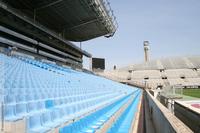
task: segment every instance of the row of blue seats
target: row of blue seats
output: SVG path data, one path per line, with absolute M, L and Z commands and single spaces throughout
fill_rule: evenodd
M 8 86 L 4 87 L 7 88 L 11 88 L 15 90 L 15 88 L 37 88 L 42 91 L 44 87 L 45 88 L 46 88 L 45 92 L 52 91 L 48 88 L 57 88 L 69 86 L 69 84 L 65 82 L 68 77 L 65 77 L 61 77 L 60 75 L 56 77 L 55 78 L 55 74 L 54 74 L 50 76 L 50 72 L 44 71 L 39 71 L 40 69 L 41 68 L 36 69 L 31 66 L 32 65 L 27 65 L 27 64 L 20 61 L 16 61 L 19 63 L 16 63 L 19 69 L 23 71 L 19 71 L 15 69 L 12 71 L 9 69 L 8 68 L 8 72 L 12 72 L 9 74 L 11 78 L 7 78 L 5 84 L 8 84 Z M 81 72 L 75 74 L 71 74 L 71 75 L 75 75 L 69 77 L 77 77 L 77 74 L 85 75 L 84 76 L 81 80 L 85 81 L 83 82 L 82 81 L 76 84 L 70 84 L 71 87 L 74 88 L 77 86 L 84 86 L 84 84 L 82 83 L 85 83 L 85 88 L 99 89 L 101 91 L 103 91 L 102 88 L 106 88 L 110 89 L 112 87 L 116 87 L 112 85 L 117 84 L 112 82 L 92 75 L 87 74 L 79 73 Z M 17 60 L 17 59 L 8 57 L 8 63 L 10 59 L 11 60 L 10 65 L 11 67 L 15 68 L 16 65 L 11 64 L 13 63 L 13 60 Z M 87 80 L 88 82 L 91 78 L 93 81 L 97 81 L 98 79 L 98 82 L 94 82 L 89 85 L 91 86 L 87 86 Z M 19 78 L 16 77 L 12 75 L 14 72 L 18 72 Z M 10 90 L 6 89 L 5 92 L 8 91 L 9 94 L 14 92 L 9 92 L 9 91 Z M 24 92 L 23 90 L 20 92 L 20 89 L 19 91 L 15 91 L 18 92 L 23 93 Z M 71 91 L 70 94 L 72 94 L 76 91 Z M 108 86 L 106 85 L 104 85 L 108 83 L 111 84 Z M 45 76 L 41 76 L 42 72 Z M 104 82 L 106 83 L 102 85 L 102 83 L 100 82 Z M 11 82 L 11 86 L 9 86 L 10 81 Z M 73 81 L 73 78 L 71 78 L 71 81 Z M 28 83 L 34 83 L 32 84 L 26 84 Z M 22 76 L 24 74 L 27 76 Z M 30 90 L 27 90 L 28 94 L 29 93 L 28 91 Z M 87 75 L 87 78 L 85 78 L 86 76 Z M 38 76 L 39 73 L 40 76 Z M 12 84 L 13 82 L 14 84 L 14 85 Z M 99 87 L 101 85 L 103 86 Z M 118 89 L 116 88 L 115 88 L 116 90 Z M 22 64 L 20 65 L 17 64 Z M 59 77 L 58 79 L 56 78 Z M 30 77 L 29 75 L 30 73 Z
M 39 88 L 41 87 L 37 88 L 6 88 L 5 90 L 5 94 L 22 94 L 39 93 L 59 93 L 61 92 L 67 95 L 67 94 L 74 95 L 85 94 L 95 92 L 102 91 L 100 92 L 107 91 L 117 91 L 113 89 L 109 89 L 109 90 L 105 88 L 99 89 L 101 88 L 95 88 L 97 89 L 93 88 L 95 89 L 90 88 L 86 89 L 88 88 L 84 86 L 74 88 L 69 86 L 68 87 L 62 88 Z
M 65 104 L 65 103 L 59 105 L 55 105 L 54 101 L 53 100 L 37 101 L 25 103 L 15 104 L 5 104 L 4 109 L 4 116 L 6 121 L 14 121 L 20 119 L 21 119 L 27 115 L 31 115 L 34 113 L 40 112 L 42 111 L 46 111 L 53 108 L 62 108 L 66 107 L 66 111 L 67 109 L 68 111 L 73 108 L 77 109 L 74 112 L 74 113 L 81 110 L 82 109 L 93 106 L 96 104 L 101 102 L 107 98 L 113 98 L 119 95 L 115 94 L 110 94 L 110 95 L 95 97 L 91 98 L 81 101 L 73 102 L 69 104 L 70 103 Z
M 111 93 L 107 92 L 99 92 L 95 93 L 91 93 L 75 95 L 70 95 L 72 96 L 66 95 L 59 95 L 55 96 L 57 95 L 51 93 L 50 94 L 46 93 L 42 93 L 28 94 L 25 95 L 21 94 L 16 95 L 12 94 L 4 95 L 4 103 L 6 104 L 10 104 L 24 102 L 36 101 L 50 99 L 54 99 L 55 101 L 58 100 L 68 101 L 68 103 L 74 102 L 82 100 L 89 98 L 96 97 L 104 95 L 111 94 Z M 113 95 L 114 94 L 116 93 L 112 93 Z
M 95 81 L 88 85 L 87 83 L 91 81 L 87 81 L 92 78 L 90 78 L 84 77 L 88 79 L 81 79 L 81 82 L 77 81 L 78 82 L 72 81 L 76 79 L 70 79 L 70 78 L 66 76 L 67 77 L 62 77 L 61 79 L 57 79 L 57 77 L 52 77 L 51 79 L 49 78 L 47 79 L 40 74 L 36 74 L 36 75 L 40 75 L 40 77 L 37 76 L 33 77 L 30 74 L 29 77 L 22 77 L 22 75 L 20 75 L 20 78 L 17 78 L 16 75 L 14 79 L 14 77 L 7 77 L 9 78 L 4 77 L 6 80 L 7 81 L 5 85 L 6 88 L 18 88 L 16 87 L 25 88 L 59 88 L 63 88 L 67 86 L 70 86 L 75 87 L 80 85 L 83 86 L 93 86 L 96 88 L 102 88 L 107 87 L 108 89 L 108 86 L 113 86 L 111 85 L 103 85 L 105 86 L 98 84 L 101 86 L 94 86 L 95 83 L 97 84 L 101 82 L 96 82 Z M 102 80 L 103 83 L 106 81 Z M 28 79 L 26 80 L 24 82 L 24 79 Z M 58 80 L 60 81 L 57 81 Z
M 115 95 L 111 94 L 113 95 L 101 96 L 96 98 L 92 98 L 81 101 L 70 103 L 72 104 L 65 104 L 55 105 L 53 100 L 49 100 L 43 101 L 25 103 L 15 104 L 9 104 L 4 106 L 4 116 L 6 121 L 14 121 L 22 118 L 28 115 L 33 115 L 33 114 L 38 112 L 51 110 L 55 108 L 62 108 L 66 107 L 66 110 L 71 111 L 69 110 L 74 108 L 73 112 L 81 111 L 81 109 L 83 109 L 87 107 L 92 106 L 102 101 L 102 100 L 106 100 L 103 98 L 113 98 L 117 96 Z
M 122 114 L 115 123 L 113 123 L 112 127 L 109 129 L 107 133 L 129 133 L 131 130 L 131 126 L 134 120 L 135 113 L 137 112 L 137 106 L 139 102 L 141 94 L 141 93 L 140 89 L 135 96 L 135 97 L 132 102 Z
M 59 133 L 80 133 L 78 132 L 87 133 L 93 133 L 103 125 L 118 109 L 128 101 L 133 94 L 131 94 L 129 95 L 124 97 L 112 104 L 106 107 L 91 114 L 77 121 L 62 128 L 60 128 Z
M 59 70 L 67 72 L 71 73 L 69 72 L 76 72 L 69 69 L 62 67 L 60 67 L 60 66 L 48 63 L 46 63 L 34 60 L 34 59 L 29 58 L 20 56 L 15 56 L 19 59 L 21 59 L 21 60 L 31 64 L 39 67 L 43 69 L 50 70 L 48 69 L 53 70 Z
M 19 61 L 15 63 L 14 61 L 17 59 L 12 59 L 10 63 L 5 63 L 6 69 L 9 69 L 10 70 L 8 74 L 9 75 L 11 73 L 15 75 L 19 73 L 17 72 L 20 71 L 24 70 L 27 71 L 29 70 L 29 66 L 31 66 L 31 70 L 32 68 L 33 70 L 39 72 L 37 71 L 42 72 L 44 72 L 40 74 L 44 74 L 46 72 L 44 70 L 33 66 L 33 65 L 25 63 L 26 62 L 21 62 Z M 14 68 L 15 68 L 14 70 L 12 65 L 14 64 Z M 24 73 L 25 75 L 27 74 L 25 73 Z M 18 71 L 14 71 L 17 70 L 18 70 Z M 41 64 L 43 64 L 42 62 Z M 22 68 L 23 67 L 25 68 Z
M 40 66 L 42 68 L 47 68 L 50 67 L 48 68 L 53 67 L 49 65 L 38 61 L 32 59 L 28 59 L 27 57 L 27 60 L 24 56 L 24 61 L 28 62 L 37 66 Z M 13 61 L 15 61 L 13 58 L 12 63 L 9 62 L 8 60 L 5 64 L 6 68 L 9 67 L 10 64 L 12 64 L 16 63 Z M 16 65 L 16 69 L 20 69 L 20 67 L 17 67 L 19 64 L 16 64 Z M 15 74 L 16 70 L 15 72 L 12 74 Z M 12 71 L 13 70 L 9 71 L 12 72 Z M 18 57 L 20 57 L 19 55 Z M 21 63 L 20 65 L 22 65 Z M 5 57 L 6 57 L 6 56 L 5 55 Z M 34 64 L 34 62 L 35 62 L 35 63 Z
M 28 59 L 25 60 L 31 60 L 32 62 L 36 62 L 40 64 L 46 66 L 44 65 L 48 65 L 46 63 L 42 63 L 42 62 L 31 59 L 26 58 Z M 61 70 L 68 69 L 60 66 L 54 65 L 56 64 L 48 64 L 49 66 L 53 66 L 51 65 L 56 66 L 58 67 L 55 68 L 64 68 Z M 41 70 L 42 69 L 38 69 L 37 71 Z M 27 57 L 22 57 L 25 58 Z M 68 70 L 70 70 L 69 68 Z M 77 73 L 78 73 L 78 72 L 77 71 Z M 80 73 L 80 72 L 79 71 L 79 73 Z
M 74 82 L 75 79 L 70 79 L 70 77 L 62 77 L 58 78 L 54 76 L 55 77 L 49 78 L 45 78 L 44 76 L 48 75 L 48 73 L 43 76 L 41 74 L 37 74 L 37 72 L 34 78 L 30 75 L 27 77 L 23 77 L 22 74 L 19 74 L 20 77 L 18 78 L 17 76 L 13 77 L 14 76 L 10 75 L 12 77 L 4 77 L 6 80 L 7 81 L 5 85 L 6 85 L 6 88 L 16 88 L 20 86 L 22 88 L 26 88 L 30 87 L 34 88 L 34 86 L 38 88 L 46 87 L 47 88 L 58 88 L 62 87 L 71 86 L 75 87 L 80 84 L 80 85 L 87 86 L 89 85 L 86 83 L 90 82 L 87 80 L 91 79 L 91 77 L 86 79 L 82 78 L 80 83 L 80 81 Z M 90 86 L 94 85 L 94 83 L 99 84 L 97 83 L 101 83 L 99 81 L 97 82 L 94 81 Z M 100 86 L 96 86 L 97 88 L 99 87 L 104 88 L 104 86 L 106 87 L 108 86 L 102 85 Z M 40 75 L 40 77 L 36 76 L 36 75 Z M 103 83 L 106 81 L 102 80 Z M 24 79 L 28 79 L 26 80 L 24 82 Z M 27 72 L 23 72 L 21 73 L 25 73 Z
M 15 87 L 13 88 L 18 87 L 20 86 L 21 87 L 24 87 L 22 86 L 24 82 L 25 83 L 26 83 L 25 80 L 18 80 L 20 81 L 20 82 L 14 86 L 12 86 L 12 88 Z M 52 84 L 54 85 L 54 83 L 50 84 L 48 83 L 43 83 L 45 87 L 46 85 L 47 84 L 52 87 Z M 40 84 L 34 81 L 33 83 L 38 84 Z M 33 87 L 35 85 L 28 85 Z M 5 82 L 9 84 L 9 79 L 8 82 Z M 14 78 L 13 80 L 10 81 L 13 81 L 14 80 L 15 82 Z M 25 77 L 21 78 L 23 79 Z M 38 78 L 34 79 L 35 80 Z M 28 79 L 27 82 L 29 81 Z M 54 79 L 53 81 L 55 81 Z M 57 84 L 59 84 L 58 82 Z M 16 77 L 16 79 L 17 79 L 17 78 Z M 22 82 L 21 83 L 21 81 L 22 81 Z M 43 86 L 41 88 L 44 86 L 40 85 Z M 64 85 L 63 84 L 63 86 L 64 86 Z M 48 86 L 47 87 L 48 89 Z M 73 92 L 72 91 L 72 93 L 73 93 Z
M 41 133 L 46 132 L 52 129 L 53 128 L 57 127 L 60 125 L 61 125 L 67 121 L 71 120 L 71 119 L 79 117 L 83 115 L 84 113 L 89 112 L 97 108 L 97 106 L 100 107 L 104 105 L 102 103 L 107 104 L 111 102 L 113 98 L 114 97 L 106 97 L 106 100 L 105 98 L 97 99 L 96 100 L 86 104 L 82 103 L 79 104 L 75 106 L 68 106 L 57 108 L 56 108 L 53 110 L 51 110 L 47 113 L 39 113 L 33 116 L 28 117 L 27 122 L 27 132 L 32 133 Z M 71 110 L 71 112 L 66 112 L 66 110 Z M 45 116 L 46 114 L 46 119 L 44 118 Z M 83 107 L 85 108 L 80 108 Z M 50 114 L 52 115 L 47 115 Z M 107 100 L 108 99 L 110 100 Z
M 6 79 L 5 86 L 5 88 L 22 88 L 22 92 L 24 87 L 25 88 L 27 89 L 29 88 L 33 89 L 31 88 L 37 89 L 37 88 L 41 90 L 46 89 L 45 91 L 51 91 L 51 88 L 65 88 L 67 89 L 71 87 L 75 88 L 79 86 L 80 87 L 81 85 L 83 89 L 84 88 L 93 87 L 93 85 L 90 86 L 85 83 L 86 84 L 80 83 L 75 83 L 77 84 L 70 83 L 72 84 L 68 83 L 65 83 L 65 84 L 62 82 L 54 82 L 56 81 L 52 82 L 55 83 L 53 86 L 51 82 L 51 84 L 46 81 L 44 82 L 42 81 L 46 79 L 41 79 L 39 83 L 37 80 L 34 80 L 30 81 L 34 83 L 28 83 L 29 78 L 25 78 L 23 77 L 20 79 L 13 79 L 9 78 L 11 79 Z M 112 86 L 105 86 L 107 87 L 100 86 L 96 86 L 98 87 L 94 87 L 94 89 L 99 89 L 108 88 Z M 27 83 L 26 81 L 27 79 Z M 27 91 L 29 91 L 28 89 Z M 47 84 L 49 85 L 46 85 Z

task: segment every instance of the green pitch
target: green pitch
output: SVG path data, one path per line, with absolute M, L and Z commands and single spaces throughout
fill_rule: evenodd
M 188 96 L 200 98 L 200 89 L 183 89 L 183 95 L 187 95 Z

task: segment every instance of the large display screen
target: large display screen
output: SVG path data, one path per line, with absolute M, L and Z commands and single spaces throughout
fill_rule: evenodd
M 92 58 L 92 69 L 100 69 L 104 70 L 105 68 L 105 59 L 101 58 Z

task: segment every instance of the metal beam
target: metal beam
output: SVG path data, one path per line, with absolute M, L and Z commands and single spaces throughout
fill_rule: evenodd
M 88 24 L 93 23 L 98 21 L 98 19 L 94 19 L 80 24 L 78 25 L 76 25 L 65 30 L 71 30 L 82 26 Z M 65 25 L 64 27 L 66 27 Z
M 79 52 L 85 55 L 86 56 L 91 56 L 89 55 L 88 54 L 88 53 L 82 50 L 78 47 L 69 41 L 62 38 L 57 35 L 57 34 L 50 30 L 46 28 L 42 27 L 38 24 L 32 22 L 33 20 L 31 22 L 31 19 L 23 16 L 22 15 L 17 13 L 14 9 L 12 9 L 6 4 L 0 1 L 0 9 L 1 9 L 8 13 L 9 14 L 14 16 L 15 17 L 20 19 L 20 21 L 24 21 L 22 22 L 29 24 L 31 26 L 32 26 L 39 31 L 41 31 L 48 35 L 48 36 L 52 36 L 51 37 L 56 39 L 54 40 L 58 40 L 61 44 L 62 43 L 66 44 L 74 49 Z M 15 28 L 22 28 L 27 31 L 28 30 L 24 27 L 15 26 L 17 27 Z M 16 25 L 16 23 L 11 22 L 13 21 L 9 21 L 5 23 L 14 23 L 11 25 Z M 30 32 L 26 32 L 32 34 L 32 32 L 28 31 Z M 2 19 L 4 18 L 0 18 Z M 2 21 L 4 20 L 0 20 Z M 37 37 L 39 37 L 38 35 Z
M 35 8 L 36 11 L 49 7 L 59 3 L 63 1 L 64 0 L 58 0 L 53 2 L 52 2 L 37 8 Z

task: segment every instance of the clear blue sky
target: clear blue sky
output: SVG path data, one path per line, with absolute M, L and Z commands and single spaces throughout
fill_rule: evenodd
M 108 39 L 104 37 L 97 38 L 89 41 L 83 42 L 82 45 L 83 49 L 91 53 L 95 57 L 106 58 L 106 69 L 112 68 L 115 64 L 119 67 L 127 66 L 126 65 L 143 61 L 143 41 L 146 40 L 150 41 L 150 47 L 151 59 L 166 57 L 178 56 L 195 55 L 200 55 L 200 0 L 109 0 L 111 4 L 113 10 L 119 24 L 119 27 L 114 37 Z M 88 61 L 86 58 L 83 66 L 88 67 Z

